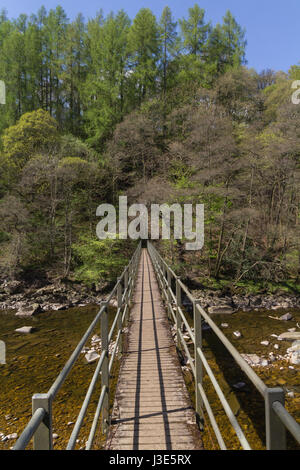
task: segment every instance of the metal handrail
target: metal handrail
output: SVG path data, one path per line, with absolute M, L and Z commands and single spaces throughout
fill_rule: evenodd
M 299 425 L 295 420 L 288 412 L 283 405 L 279 402 L 275 401 L 272 406 L 272 407 L 274 411 L 285 426 L 297 442 L 300 444 L 300 438 Z
M 141 251 L 141 244 L 140 242 L 129 263 L 116 283 L 105 302 L 102 302 L 99 311 L 81 339 L 60 373 L 46 394 L 35 394 L 32 399 L 32 406 L 33 414 L 31 419 L 14 446 L 12 450 L 24 450 L 33 437 L 33 449 L 38 450 L 49 450 L 53 448 L 52 422 L 52 407 L 54 399 L 73 368 L 83 348 L 98 322 L 101 321 L 101 341 L 102 351 L 82 405 L 68 443 L 67 450 L 73 449 L 76 444 L 76 440 L 82 426 L 94 389 L 99 378 L 101 375 L 101 391 L 86 447 L 87 451 L 92 447 L 99 419 L 102 412 L 102 431 L 107 434 L 109 426 L 109 377 L 117 351 L 122 352 L 122 334 L 125 321 L 128 316 L 130 303 L 137 274 Z M 108 304 L 116 294 L 118 301 L 118 308 L 110 330 L 108 330 Z M 109 359 L 109 345 L 113 337 L 116 326 L 118 330 L 114 347 Z
M 28 445 L 34 434 L 44 419 L 46 415 L 46 411 L 42 408 L 38 408 L 34 413 L 32 417 L 24 430 L 16 443 L 14 447 L 14 450 L 22 450 Z
M 176 324 L 177 346 L 179 350 L 183 348 L 189 361 L 195 381 L 196 412 L 199 423 L 202 427 L 203 411 L 203 405 L 206 410 L 211 424 L 221 449 L 226 449 L 224 441 L 203 387 L 203 368 L 206 370 L 215 390 L 243 448 L 251 449 L 246 439 L 205 357 L 202 347 L 202 319 L 208 324 L 242 370 L 264 398 L 265 406 L 266 448 L 270 450 L 281 450 L 286 449 L 286 428 L 299 443 L 300 439 L 300 426 L 284 407 L 285 394 L 283 388 L 268 388 L 247 362 L 243 358 L 201 306 L 199 300 L 195 299 L 186 286 L 169 266 L 150 242 L 148 240 L 148 251 L 151 258 L 162 295 L 169 313 L 169 319 Z M 194 333 L 191 329 L 183 312 L 181 298 L 183 292 L 193 304 Z M 181 330 L 183 323 L 194 346 L 194 359 L 190 352 Z M 172 280 L 176 287 L 176 295 L 172 290 Z

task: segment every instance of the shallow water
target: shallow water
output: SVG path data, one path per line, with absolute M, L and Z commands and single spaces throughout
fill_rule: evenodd
M 214 373 L 252 448 L 260 450 L 265 448 L 264 410 L 264 402 L 261 396 L 235 362 L 212 330 L 205 330 L 203 334 L 203 350 Z M 289 310 L 293 315 L 293 320 L 286 322 L 270 319 L 269 316 L 281 316 L 283 312 L 256 311 L 252 312 L 238 312 L 232 315 L 215 315 L 211 317 L 226 336 L 240 353 L 256 354 L 261 357 L 268 358 L 269 353 L 273 351 L 275 356 L 285 354 L 291 343 L 273 338 L 271 334 L 279 335 L 291 328 L 297 328 L 297 322 L 300 323 L 300 310 Z M 293 370 L 289 369 L 289 363 L 284 360 L 279 360 L 265 367 L 255 367 L 254 370 L 268 387 L 283 387 L 286 392 L 294 391 L 294 398 L 286 397 L 286 407 L 293 417 L 300 422 L 300 366 L 294 366 Z M 211 404 L 226 445 L 230 449 L 239 449 L 240 445 L 225 414 L 208 376 L 204 375 L 204 388 Z M 219 448 L 216 440 L 212 429 L 207 427 L 203 436 L 205 448 Z M 194 386 L 190 373 L 185 373 L 192 399 L 194 400 Z M 288 434 L 288 449 L 299 449 L 293 439 Z M 237 391 L 233 386 L 240 382 L 244 382 L 246 386 Z M 232 333 L 238 330 L 243 335 L 238 340 Z M 269 341 L 269 347 L 259 344 L 263 341 Z M 230 326 L 225 329 L 221 327 L 221 323 L 226 323 Z M 275 344 L 279 344 L 279 350 L 274 349 Z
M 0 378 L 1 382 L 0 399 L 1 406 L 0 417 L 0 432 L 7 434 L 16 432 L 20 435 L 31 416 L 31 398 L 33 394 L 47 392 L 97 312 L 99 306 L 88 306 L 69 310 L 44 313 L 32 318 L 18 318 L 12 313 L 0 312 L 0 338 L 6 342 L 7 350 L 7 365 L 0 365 Z M 203 332 L 203 350 L 252 448 L 263 449 L 265 440 L 264 429 L 264 404 L 262 398 L 249 381 L 236 365 L 212 331 Z M 255 311 L 246 313 L 241 312 L 231 315 L 215 315 L 213 319 L 219 327 L 223 323 L 228 323 L 230 328 L 222 330 L 240 353 L 254 353 L 267 358 L 270 351 L 283 355 L 291 343 L 280 342 L 270 336 L 273 332 L 278 335 L 300 324 L 300 311 L 292 311 L 294 319 L 288 322 L 281 322 L 268 318 L 268 315 L 281 316 L 280 312 Z M 75 421 L 96 365 L 86 364 L 83 353 L 79 358 L 74 369 L 63 386 L 54 403 L 54 431 L 59 437 L 54 442 L 54 449 L 65 449 L 73 426 L 67 426 L 68 422 Z M 288 391 L 294 390 L 295 398 L 287 398 L 286 407 L 295 418 L 300 420 L 300 382 L 299 378 L 300 366 L 291 371 L 285 361 L 279 361 L 268 367 L 255 368 L 256 372 L 269 387 L 282 386 Z M 210 382 L 209 378 L 204 376 L 204 386 L 226 443 L 229 449 L 240 449 L 239 444 Z M 84 447 L 87 438 L 101 387 L 97 387 L 89 406 L 89 413 L 79 437 L 77 448 Z M 218 448 L 212 429 L 207 426 L 202 438 L 206 449 Z M 31 335 L 17 334 L 14 329 L 32 325 L 37 330 Z M 193 386 L 190 373 L 186 373 L 185 377 L 193 400 Z M 0 449 L 9 449 L 15 441 L 0 442 Z M 245 382 L 247 386 L 239 390 L 234 389 L 233 385 L 239 382 Z M 99 433 L 96 443 L 100 448 L 103 443 L 103 437 Z M 238 329 L 242 334 L 242 338 L 236 339 L 232 333 Z M 113 373 L 112 386 L 116 386 L 117 368 Z M 271 344 L 267 347 L 259 343 L 267 339 Z M 297 448 L 291 438 L 288 442 L 290 448 Z M 277 343 L 281 348 L 276 352 L 272 347 Z M 111 310 L 110 317 L 111 322 L 115 310 Z M 94 331 L 99 334 L 100 328 Z M 282 372 L 279 367 L 285 367 Z
M 46 393 L 63 367 L 98 311 L 99 306 L 87 306 L 68 310 L 43 313 L 31 318 L 24 318 L 16 317 L 13 312 L 0 312 L 0 339 L 6 342 L 7 354 L 6 365 L 0 365 L 0 379 L 1 383 L 0 398 L 1 407 L 0 416 L 0 431 L 6 435 L 17 432 L 20 436 L 31 416 L 31 398 L 34 393 Z M 60 436 L 54 442 L 54 449 L 60 449 L 65 448 L 73 427 L 68 422 L 75 422 L 90 381 L 95 369 L 95 364 L 87 364 L 84 357 L 82 353 L 54 402 L 53 421 L 54 432 Z M 100 385 L 95 390 L 89 407 L 90 411 L 79 436 L 78 448 L 84 446 L 87 439 L 92 419 L 92 412 L 95 411 L 99 395 Z M 31 334 L 16 334 L 15 329 L 23 326 L 33 326 L 37 330 Z M 8 449 L 16 442 L 11 440 L 4 442 L 0 441 L 0 449 Z M 95 330 L 93 334 L 100 334 L 100 325 Z M 114 310 L 110 311 L 110 323 L 113 316 Z M 102 438 L 99 434 L 99 445 Z M 90 345 L 89 341 L 85 344 Z

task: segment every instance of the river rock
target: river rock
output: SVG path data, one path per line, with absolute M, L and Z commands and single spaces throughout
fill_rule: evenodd
M 238 331 L 236 331 L 232 334 L 237 338 L 241 338 L 242 336 L 242 334 Z
M 284 321 L 289 321 L 293 319 L 293 315 L 292 317 L 291 313 L 287 313 L 279 318 L 281 319 L 279 320 Z
M 21 292 L 22 288 L 23 287 L 21 282 L 16 280 L 8 282 L 9 281 L 6 281 L 4 282 L 0 289 L 1 291 L 9 295 L 13 295 L 18 293 Z
M 291 347 L 287 350 L 288 353 L 293 352 L 300 351 L 300 340 L 298 340 L 293 342 Z
M 86 355 L 85 353 L 85 358 L 88 363 L 92 363 L 96 361 L 100 358 L 100 355 L 98 354 L 94 351 L 89 351 Z
M 298 331 L 294 332 L 286 332 L 281 334 L 278 338 L 279 340 L 290 341 L 295 341 L 300 340 L 300 332 L 296 332 Z
M 261 359 L 258 355 L 254 354 L 241 354 L 241 355 L 243 358 L 249 365 L 254 366 L 259 365 L 261 361 Z
M 18 311 L 17 310 L 16 316 L 22 316 L 26 317 L 33 316 L 41 312 L 42 310 L 40 304 L 35 303 L 30 306 L 21 307 Z
M 18 438 L 18 434 L 17 433 L 14 433 L 10 434 L 6 436 L 8 440 L 14 440 Z
M 26 326 L 19 328 L 15 330 L 16 332 L 20 333 L 29 334 L 33 332 L 34 330 L 35 329 L 31 326 Z
M 211 314 L 232 314 L 234 313 L 234 309 L 231 306 L 227 305 L 221 305 L 217 306 L 212 306 L 208 308 L 208 313 Z
M 294 365 L 300 365 L 300 350 L 298 351 L 292 352 L 290 358 L 290 363 Z

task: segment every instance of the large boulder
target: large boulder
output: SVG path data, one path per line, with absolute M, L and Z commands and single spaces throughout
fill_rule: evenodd
M 40 305 L 40 304 L 35 303 L 30 306 L 24 306 L 20 307 L 16 314 L 16 316 L 30 317 L 35 315 L 43 311 Z

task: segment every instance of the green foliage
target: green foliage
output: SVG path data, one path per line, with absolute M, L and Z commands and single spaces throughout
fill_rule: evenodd
M 104 240 L 98 240 L 87 236 L 81 236 L 79 242 L 73 245 L 74 255 L 79 264 L 75 271 L 76 278 L 89 286 L 96 285 L 104 281 L 115 281 L 128 261 L 128 257 L 124 253 L 124 240 L 112 240 L 108 239 Z
M 185 253 L 181 242 L 166 242 L 161 245 L 174 264 L 185 275 L 205 280 L 214 287 L 239 286 L 269 282 L 268 286 L 286 282 L 300 283 L 299 233 L 299 145 L 300 108 L 291 104 L 292 82 L 299 79 L 299 65 L 292 66 L 288 74 L 266 70 L 259 74 L 245 67 L 246 33 L 228 10 L 220 24 L 212 25 L 205 17 L 205 11 L 197 5 L 189 9 L 188 18 L 176 21 L 167 6 L 158 21 L 149 8 L 142 8 L 132 22 L 123 10 L 106 16 L 101 12 L 87 22 L 80 14 L 71 23 L 61 6 L 48 11 L 43 7 L 33 16 L 20 15 L 16 20 L 9 20 L 5 14 L 0 14 L 0 79 L 6 82 L 8 104 L 0 107 L 0 222 L 1 266 L 12 277 L 29 268 L 40 266 L 50 270 L 54 275 L 69 277 L 75 269 L 77 278 L 90 285 L 117 277 L 133 246 L 122 241 L 99 241 L 94 238 L 96 207 L 104 201 L 116 203 L 119 193 L 128 195 L 129 200 L 151 203 L 205 203 L 205 247 L 198 253 Z
M 37 153 L 48 150 L 57 143 L 59 135 L 58 134 L 56 121 L 45 111 L 40 108 L 39 110 L 24 114 L 16 124 L 6 129 L 2 137 L 4 156 L 14 168 L 21 169 L 27 161 Z

